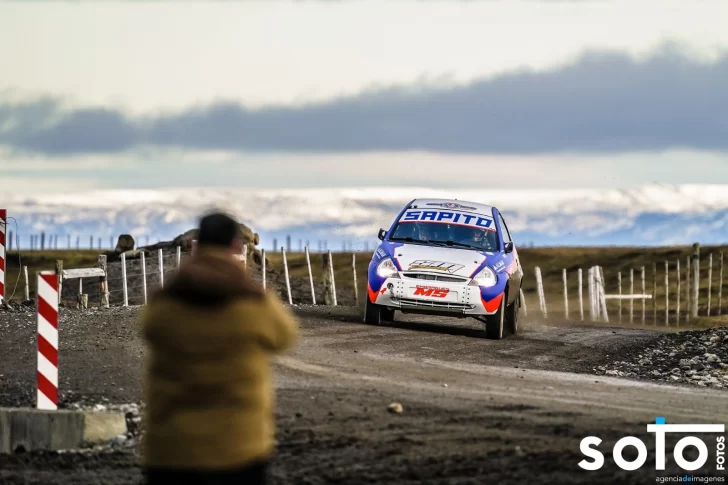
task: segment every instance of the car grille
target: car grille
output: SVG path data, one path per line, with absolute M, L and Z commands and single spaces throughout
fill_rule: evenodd
M 447 276 L 436 274 L 424 273 L 408 272 L 404 272 L 403 275 L 407 278 L 427 280 L 435 281 L 452 282 L 456 282 L 460 283 L 468 281 L 468 278 L 453 276 Z
M 411 307 L 423 307 L 443 309 L 447 309 L 455 311 L 461 311 L 473 309 L 474 305 L 465 303 L 447 302 L 413 299 L 406 299 L 402 298 L 398 300 L 402 306 Z

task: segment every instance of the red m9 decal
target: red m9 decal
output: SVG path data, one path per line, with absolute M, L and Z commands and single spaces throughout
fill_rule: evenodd
M 444 298 L 449 293 L 449 289 L 444 289 L 424 288 L 420 287 L 415 290 L 414 295 L 416 296 L 420 295 L 422 296 L 426 296 L 438 298 Z

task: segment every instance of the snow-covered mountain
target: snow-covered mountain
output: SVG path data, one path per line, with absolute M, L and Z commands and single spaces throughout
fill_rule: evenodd
M 371 188 L 259 190 L 217 188 L 141 190 L 113 190 L 30 196 L 0 194 L 0 203 L 17 222 L 18 229 L 12 220 L 7 230 L 20 234 L 21 247 L 28 247 L 30 234 L 58 234 L 58 247 L 65 247 L 70 234 L 73 247 L 80 236 L 81 247 L 89 247 L 89 236 L 94 236 L 94 245 L 101 239 L 104 248 L 120 233 L 131 233 L 141 244 L 169 239 L 194 226 L 200 213 L 210 207 L 222 207 L 231 211 L 260 233 L 263 247 L 272 248 L 276 238 L 278 247 L 285 244 L 286 234 L 291 236 L 293 250 L 298 248 L 299 240 L 308 241 L 312 250 L 316 250 L 320 240 L 326 240 L 330 249 L 340 249 L 345 242 L 357 248 L 374 247 L 378 228 L 388 226 L 404 204 L 417 197 L 447 197 L 493 204 L 502 210 L 517 242 L 523 245 L 650 245 L 703 243 L 710 244 L 728 241 L 728 185 L 652 185 L 621 190 L 466 190 L 401 187 Z

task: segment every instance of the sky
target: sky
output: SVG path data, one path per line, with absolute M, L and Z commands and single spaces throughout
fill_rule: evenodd
M 154 2 L 0 2 L 0 191 L 28 194 L 96 189 L 219 186 L 270 188 L 401 186 L 484 188 L 624 188 L 647 184 L 728 183 L 728 3 L 723 0 L 479 0 L 362 1 Z

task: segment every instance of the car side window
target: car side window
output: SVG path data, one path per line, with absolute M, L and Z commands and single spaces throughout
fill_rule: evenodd
M 503 240 L 504 244 L 510 242 L 512 242 L 512 239 L 510 233 L 506 224 L 501 214 L 499 213 L 498 212 L 499 222 L 503 229 Z

